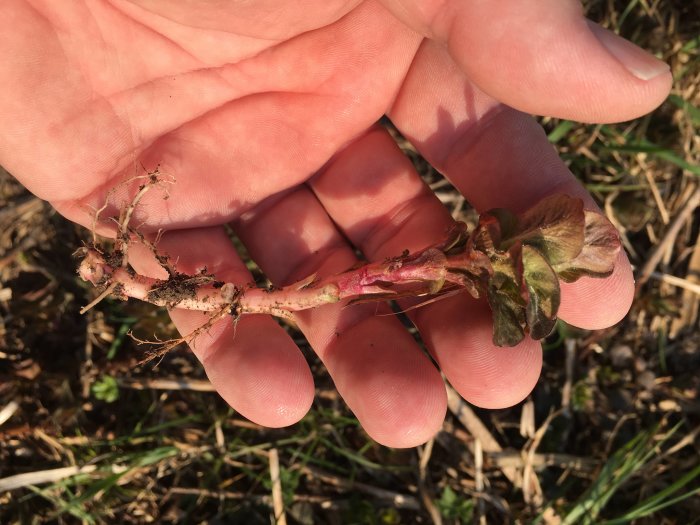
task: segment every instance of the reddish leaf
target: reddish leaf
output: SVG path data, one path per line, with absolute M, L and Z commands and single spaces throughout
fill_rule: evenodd
M 560 278 L 566 282 L 575 282 L 580 276 L 604 277 L 609 276 L 613 271 L 621 246 L 618 233 L 614 226 L 602 215 L 591 211 L 585 211 L 585 232 L 583 249 L 574 259 L 554 265 L 554 269 Z
M 551 195 L 518 217 L 505 209 L 495 209 L 482 214 L 477 228 L 471 238 L 471 247 L 487 256 L 493 270 L 489 276 L 482 275 L 488 282 L 484 284 L 494 318 L 494 343 L 500 346 L 511 346 L 521 341 L 527 331 L 535 339 L 545 338 L 554 327 L 560 302 L 560 290 L 558 278 L 571 282 L 583 275 L 604 277 L 612 271 L 620 246 L 616 230 L 604 217 L 584 210 L 582 200 L 563 195 Z M 529 297 L 526 302 L 522 295 Z
M 574 258 L 581 252 L 584 242 L 584 235 L 585 219 L 582 201 L 565 195 L 552 195 L 542 200 L 532 208 L 528 210 L 519 217 L 516 234 L 511 242 L 520 240 L 524 244 L 536 247 L 550 264 L 558 264 Z

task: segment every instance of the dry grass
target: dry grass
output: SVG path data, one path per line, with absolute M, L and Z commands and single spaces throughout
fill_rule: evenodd
M 653 115 L 615 126 L 586 126 L 546 119 L 542 122 L 562 155 L 619 227 L 641 282 L 632 313 L 615 328 L 589 334 L 563 326 L 547 341 L 542 379 L 530 398 L 514 408 L 498 411 L 479 411 L 450 395 L 450 413 L 443 430 L 427 445 L 411 450 L 391 450 L 371 442 L 338 398 L 319 362 L 307 351 L 320 390 L 310 415 L 291 428 L 270 431 L 239 418 L 211 390 L 194 358 L 180 349 L 155 368 L 136 366 L 143 353 L 126 335 L 169 337 L 175 334 L 165 314 L 145 305 L 105 302 L 86 316 L 77 314 L 91 292 L 76 278 L 70 252 L 84 235 L 2 173 L 0 181 L 0 523 L 202 522 L 269 523 L 273 514 L 289 523 L 422 523 L 515 522 L 574 523 L 636 517 L 636 523 L 694 523 L 700 515 L 699 498 L 672 501 L 685 492 L 698 490 L 699 385 L 700 221 L 697 210 L 700 179 L 700 16 L 693 2 L 640 0 L 629 2 L 588 1 L 589 14 L 669 61 L 676 77 L 673 95 Z M 468 213 L 463 202 L 422 165 L 424 173 L 456 215 Z M 646 518 L 628 514 L 643 501 L 653 506 L 655 497 L 672 502 Z

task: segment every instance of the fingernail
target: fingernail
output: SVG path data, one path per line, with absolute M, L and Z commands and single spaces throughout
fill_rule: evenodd
M 598 39 L 606 48 L 628 71 L 636 77 L 642 80 L 650 80 L 664 73 L 668 72 L 670 68 L 667 64 L 628 41 L 594 23 L 589 21 L 588 24 L 594 34 Z

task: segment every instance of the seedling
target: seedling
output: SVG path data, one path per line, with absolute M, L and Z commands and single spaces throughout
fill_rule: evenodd
M 419 296 L 427 302 L 466 291 L 476 298 L 486 297 L 493 314 L 493 342 L 499 346 L 515 346 L 528 335 L 534 339 L 545 338 L 554 328 L 560 303 L 560 281 L 573 282 L 583 276 L 604 277 L 612 273 L 620 247 L 618 232 L 603 215 L 584 209 L 582 200 L 559 194 L 547 197 L 522 214 L 516 215 L 504 209 L 494 209 L 481 214 L 477 227 L 470 233 L 464 223 L 457 222 L 439 243 L 413 253 L 406 252 L 380 262 L 369 263 L 326 278 L 312 275 L 292 285 L 272 290 L 223 282 L 208 274 L 187 275 L 176 271 L 167 257 L 157 253 L 156 246 L 129 225 L 131 215 L 146 191 L 164 182 L 157 171 L 149 174 L 130 204 L 124 208 L 118 220 L 117 238 L 113 250 L 107 250 L 95 239 L 80 251 L 79 276 L 95 285 L 101 292 L 96 300 L 82 310 L 87 310 L 109 294 L 121 299 L 136 298 L 160 306 L 210 312 L 209 322 L 183 339 L 166 342 L 152 357 L 161 355 L 177 344 L 190 341 L 220 319 L 230 316 L 235 320 L 248 313 L 265 313 L 290 319 L 293 312 L 344 301 L 348 304 Z M 138 275 L 128 263 L 128 243 L 134 239 L 149 246 L 168 275 L 168 279 L 156 279 Z

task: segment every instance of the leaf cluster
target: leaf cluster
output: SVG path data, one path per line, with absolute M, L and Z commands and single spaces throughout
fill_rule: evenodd
M 621 246 L 617 230 L 603 215 L 585 209 L 581 200 L 557 193 L 546 198 L 522 214 L 517 215 L 505 209 L 494 209 L 481 214 L 478 226 L 471 236 L 471 249 L 487 256 L 491 266 L 488 278 L 481 284 L 493 312 L 494 328 L 494 343 L 500 346 L 515 346 L 527 335 L 535 339 L 542 339 L 551 333 L 554 328 L 561 299 L 560 281 L 573 282 L 584 276 L 593 277 L 605 277 L 611 274 Z

